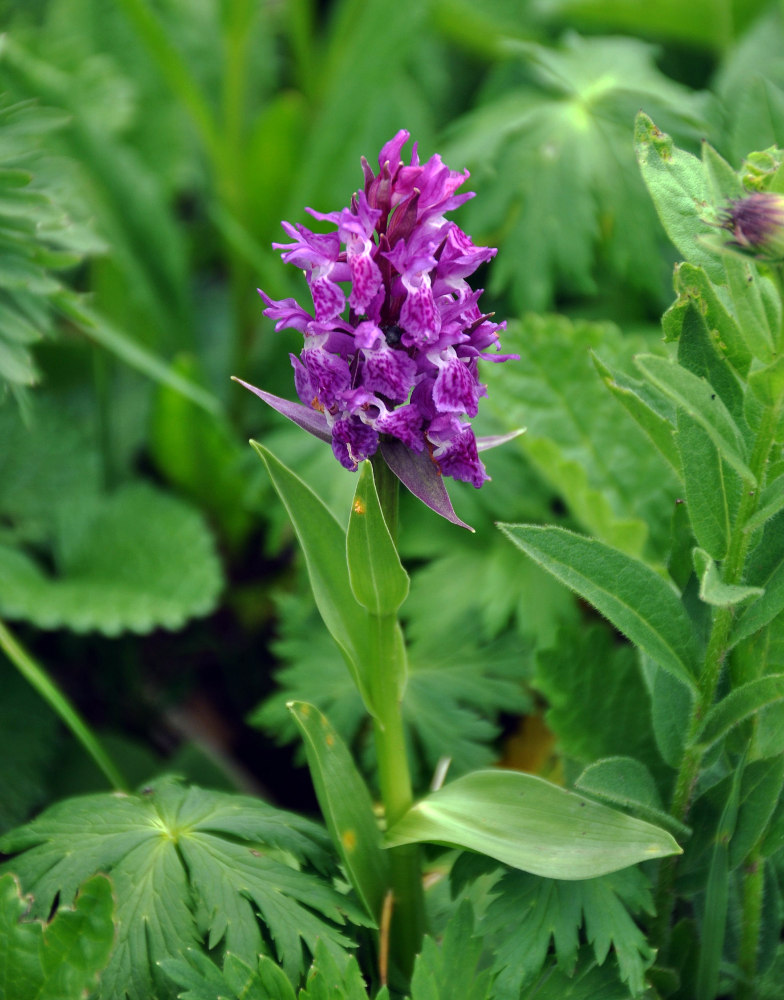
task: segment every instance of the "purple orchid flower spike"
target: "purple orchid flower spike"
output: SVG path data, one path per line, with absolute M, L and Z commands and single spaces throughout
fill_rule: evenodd
M 455 193 L 470 175 L 451 171 L 436 154 L 420 166 L 415 145 L 408 165 L 400 157 L 410 134 L 403 129 L 380 150 L 377 175 L 363 158 L 364 186 L 341 212 L 322 213 L 307 209 L 313 217 L 336 227 L 330 234 L 315 233 L 299 224 L 282 223 L 292 242 L 272 245 L 282 251 L 282 259 L 304 270 L 313 303 L 311 312 L 292 299 L 274 301 L 259 290 L 266 305 L 264 314 L 276 322 L 276 330 L 291 328 L 303 333 L 305 344 L 299 356 L 291 356 L 299 404 L 283 399 L 235 379 L 283 415 L 330 444 L 338 461 L 350 471 L 378 451 L 401 482 L 430 508 L 454 523 L 468 528 L 456 515 L 443 482 L 444 475 L 480 487 L 488 478 L 478 452 L 510 440 L 515 434 L 477 440 L 469 423 L 487 389 L 478 381 L 478 358 L 501 362 L 518 356 L 498 354 L 498 333 L 506 327 L 478 308 L 479 291 L 473 291 L 464 279 L 496 254 L 495 248 L 479 247 L 445 214 L 474 196 Z

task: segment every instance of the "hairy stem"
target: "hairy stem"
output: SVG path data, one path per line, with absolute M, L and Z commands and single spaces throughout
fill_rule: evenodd
M 733 617 L 732 607 L 716 608 L 687 732 L 684 751 L 675 786 L 669 813 L 681 822 L 686 820 L 702 763 L 704 752 L 696 740 L 705 715 L 714 702 L 723 667 L 729 648 L 729 640 Z M 742 582 L 750 535 L 744 528 L 757 507 L 759 494 L 764 483 L 768 458 L 773 444 L 781 407 L 780 403 L 766 409 L 759 427 L 749 465 L 756 481 L 745 483 L 736 519 L 731 533 L 727 556 L 723 563 L 722 574 L 725 584 L 737 584 Z M 665 860 L 661 865 L 656 895 L 657 920 L 654 929 L 654 939 L 658 947 L 666 952 L 674 903 L 674 883 L 678 859 L 674 857 Z
M 762 912 L 764 889 L 764 861 L 757 846 L 747 858 L 744 868 L 741 936 L 739 956 L 739 964 L 742 975 L 737 994 L 738 1000 L 752 1000 L 756 994 L 755 983 L 757 968 L 760 935 L 762 924 Z

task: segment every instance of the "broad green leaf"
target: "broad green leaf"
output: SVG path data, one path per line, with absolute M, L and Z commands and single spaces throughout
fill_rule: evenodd
M 312 705 L 301 702 L 290 702 L 288 706 L 304 740 L 309 767 L 322 814 L 350 881 L 372 920 L 379 921 L 384 895 L 388 885 L 388 856 L 381 848 L 381 836 L 369 792 L 344 742 L 325 717 Z
M 547 969 L 543 972 L 540 981 L 535 983 L 521 994 L 521 1000 L 595 1000 L 599 997 L 603 1000 L 629 1000 L 629 987 L 620 980 L 617 972 L 610 963 L 601 964 L 595 960 L 588 960 L 579 963 L 577 968 L 566 971 Z
M 651 965 L 655 953 L 634 918 L 654 911 L 648 879 L 639 868 L 628 868 L 599 878 L 571 881 L 544 879 L 515 870 L 507 870 L 492 888 L 493 898 L 482 921 L 482 929 L 497 945 L 496 963 L 500 968 L 497 984 L 500 996 L 539 997 L 539 991 L 533 985 L 530 994 L 526 986 L 535 982 L 548 957 L 554 953 L 557 971 L 548 964 L 543 972 L 547 980 L 556 976 L 565 993 L 557 992 L 548 995 L 559 998 L 570 995 L 568 978 L 580 963 L 581 940 L 588 939 L 587 951 L 612 974 L 612 980 L 628 982 L 622 995 L 627 1000 L 630 991 L 637 995 L 643 987 L 646 969 Z M 601 988 L 598 994 L 587 993 L 586 1000 L 605 1000 L 607 995 Z M 607 960 L 611 948 L 618 963 Z
M 702 426 L 727 462 L 745 479 L 753 484 L 757 481 L 746 463 L 746 448 L 743 436 L 720 398 L 707 381 L 698 377 L 680 365 L 653 355 L 639 355 L 635 360 L 641 371 L 655 386 Z
M 633 642 L 684 683 L 693 688 L 698 656 L 697 643 L 685 610 L 675 590 L 650 567 L 598 541 L 555 527 L 498 525 L 519 548 L 590 603 Z
M 749 559 L 746 575 L 747 584 L 764 588 L 763 595 L 739 613 L 735 619 L 730 638 L 731 645 L 736 645 L 770 624 L 784 609 L 784 519 L 781 515 L 770 519 L 766 524 L 762 537 Z
M 95 989 L 98 975 L 108 961 L 114 943 L 115 929 L 113 918 L 114 904 L 111 884 L 104 875 L 96 875 L 81 886 L 72 906 L 60 905 L 54 915 L 45 923 L 27 918 L 30 900 L 21 896 L 17 880 L 13 874 L 0 876 L 0 991 L 4 1000 L 79 1000 Z
M 367 658 L 369 620 L 367 612 L 355 599 L 346 564 L 346 541 L 340 526 L 322 502 L 304 482 L 262 445 L 251 442 L 265 465 L 275 488 L 287 511 L 303 551 L 316 604 L 327 628 L 343 653 L 352 676 L 368 709 L 372 712 L 372 699 L 364 671 Z
M 635 147 L 643 178 L 653 200 L 660 219 L 670 239 L 688 262 L 703 267 L 710 279 L 719 283 L 723 277 L 723 270 L 717 255 L 702 245 L 699 238 L 712 232 L 710 225 L 702 219 L 711 200 L 711 194 L 703 165 L 696 157 L 676 147 L 671 138 L 656 127 L 650 117 L 640 111 L 635 122 Z
M 491 990 L 493 970 L 485 966 L 482 939 L 474 936 L 474 922 L 471 904 L 464 899 L 450 917 L 439 944 L 430 936 L 425 937 L 422 948 L 416 959 L 411 984 L 411 1000 L 491 1000 L 494 994 Z
M 687 827 L 675 820 L 664 811 L 658 789 L 654 777 L 643 763 L 631 757 L 612 757 L 598 761 L 586 768 L 575 782 L 575 789 L 611 804 L 627 808 L 651 822 L 667 827 L 680 837 L 688 837 L 690 832 Z
M 699 580 L 699 594 L 701 599 L 709 604 L 720 607 L 732 607 L 744 602 L 753 597 L 758 597 L 766 593 L 762 588 L 727 584 L 723 582 L 720 571 L 709 554 L 702 549 L 696 548 L 693 554 L 695 571 Z
M 46 629 L 66 627 L 78 632 L 98 631 L 110 636 L 126 631 L 145 633 L 159 627 L 178 629 L 191 617 L 204 615 L 213 610 L 223 585 L 222 572 L 213 540 L 201 515 L 180 500 L 141 482 L 124 486 L 105 498 L 95 498 L 79 507 L 70 504 L 61 509 L 59 571 L 53 575 L 22 549 L 0 544 L 0 574 L 6 583 L 0 596 L 0 613 L 10 619 L 23 619 Z
M 621 403 L 651 440 L 679 478 L 683 476 L 680 458 L 673 435 L 674 428 L 673 424 L 674 414 L 670 413 L 663 415 L 660 396 L 648 392 L 645 383 L 632 379 L 624 374 L 607 366 L 594 354 L 593 361 L 606 386 L 616 399 Z
M 375 616 L 395 614 L 408 595 L 409 578 L 401 563 L 380 506 L 371 463 L 367 461 L 362 463 L 350 516 L 346 541 L 349 579 L 352 591 L 358 603 Z
M 680 767 L 695 689 L 686 685 L 672 673 L 668 672 L 643 653 L 641 659 L 643 673 L 649 686 L 651 719 L 657 746 L 663 760 L 673 768 Z
M 750 854 L 769 830 L 780 798 L 784 776 L 784 755 L 778 754 L 772 757 L 752 761 L 744 770 L 737 822 L 730 846 L 730 866 L 735 869 L 747 862 Z
M 676 440 L 683 472 L 686 509 L 693 534 L 700 545 L 716 559 L 721 560 L 726 556 L 729 543 L 730 525 L 730 503 L 728 495 L 728 477 L 738 477 L 722 459 L 713 441 L 701 425 L 680 408 L 677 415 L 677 429 Z
M 386 847 L 423 842 L 441 843 L 483 853 L 516 868 L 549 878 L 566 879 L 592 878 L 642 861 L 681 852 L 668 832 L 583 798 L 535 776 L 512 771 L 486 770 L 464 775 L 418 802 L 386 834 Z
M 732 691 L 710 709 L 705 718 L 696 740 L 707 748 L 725 736 L 736 726 L 766 707 L 784 699 L 784 674 L 772 674 L 746 683 Z
M 326 837 L 317 826 L 293 814 L 285 813 L 249 797 L 184 787 L 164 779 L 138 795 L 92 795 L 61 801 L 29 824 L 0 837 L 0 851 L 11 856 L 0 870 L 17 874 L 23 890 L 34 895 L 33 916 L 47 915 L 57 894 L 63 904 L 70 905 L 82 880 L 100 871 L 110 875 L 117 899 L 117 940 L 97 993 L 100 1000 L 113 1000 L 128 993 L 130 1000 L 146 1000 L 153 995 L 169 1000 L 175 993 L 158 972 L 157 960 L 178 956 L 204 939 L 210 949 L 220 943 L 246 962 L 255 962 L 267 941 L 289 977 L 295 982 L 304 966 L 303 943 L 312 951 L 319 937 L 337 952 L 349 943 L 339 929 L 347 912 L 360 921 L 364 918 L 347 899 L 309 869 L 327 866 Z
M 488 406 L 505 429 L 524 424 L 528 430 L 516 446 L 566 504 L 573 519 L 587 533 L 631 555 L 640 556 L 648 545 L 664 552 L 667 523 L 662 514 L 678 491 L 677 481 L 659 454 L 649 447 L 647 436 L 618 407 L 597 377 L 589 352 L 599 352 L 604 363 L 628 368 L 636 350 L 657 350 L 661 336 L 626 336 L 613 326 L 569 321 L 562 317 L 528 317 L 508 329 L 504 347 L 520 355 L 522 363 L 488 368 Z M 645 398 L 656 398 L 660 416 L 675 408 L 649 388 Z

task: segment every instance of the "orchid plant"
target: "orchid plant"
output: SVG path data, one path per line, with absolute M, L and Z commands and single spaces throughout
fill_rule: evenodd
M 363 159 L 364 184 L 340 212 L 309 211 L 321 227 L 282 223 L 290 241 L 274 246 L 304 274 L 310 302 L 263 297 L 266 317 L 305 338 L 291 358 L 297 402 L 240 382 L 269 406 L 327 445 L 356 486 L 344 528 L 324 501 L 264 443 L 252 442 L 298 538 L 318 611 L 344 662 L 373 737 L 374 753 L 360 760 L 316 699 L 291 698 L 287 706 L 304 750 L 326 828 L 252 797 L 189 787 L 168 776 L 131 793 L 62 695 L 47 695 L 118 790 L 62 801 L 0 839 L 0 979 L 10 1000 L 71 997 L 296 1000 L 408 997 L 412 1000 L 630 1000 L 773 1000 L 780 995 L 784 885 L 784 783 L 782 623 L 784 619 L 784 319 L 784 154 L 776 147 L 751 155 L 737 172 L 706 143 L 701 160 L 683 150 L 641 113 L 634 132 L 640 169 L 665 229 L 683 259 L 675 269 L 676 301 L 664 316 L 665 344 L 634 358 L 634 375 L 605 356 L 611 338 L 593 337 L 593 364 L 615 410 L 619 435 L 635 421 L 658 458 L 670 526 L 667 558 L 656 557 L 627 532 L 609 541 L 600 518 L 593 538 L 562 525 L 500 524 L 498 537 L 567 587 L 614 626 L 599 663 L 589 639 L 573 658 L 592 684 L 616 670 L 609 713 L 625 716 L 628 750 L 603 755 L 561 782 L 498 766 L 450 776 L 448 741 L 428 795 L 415 797 L 411 743 L 404 719 L 410 659 L 401 614 L 411 582 L 398 550 L 400 484 L 457 532 L 468 527 L 453 509 L 445 479 L 492 491 L 481 453 L 519 437 L 514 411 L 528 402 L 502 393 L 524 362 L 500 347 L 534 328 L 494 321 L 467 279 L 495 256 L 446 217 L 472 196 L 459 191 L 469 175 L 451 170 L 439 157 L 402 156 L 410 134 L 402 130 L 381 148 L 377 172 Z M 508 423 L 497 437 L 476 436 L 470 422 L 496 393 Z M 557 669 L 548 691 L 562 712 L 580 712 L 576 687 L 559 693 Z M 43 692 L 42 674 L 20 646 L 11 649 L 19 667 Z M 575 353 L 578 337 L 553 324 L 545 330 Z

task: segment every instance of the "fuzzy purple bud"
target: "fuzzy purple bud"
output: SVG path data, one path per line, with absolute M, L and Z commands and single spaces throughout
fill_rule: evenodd
M 744 197 L 732 200 L 722 212 L 720 225 L 732 234 L 730 245 L 738 248 L 762 260 L 773 262 L 784 262 L 784 194 L 772 192 L 756 192 Z

